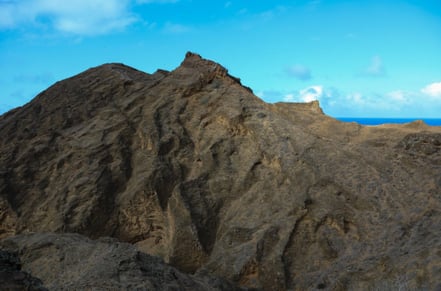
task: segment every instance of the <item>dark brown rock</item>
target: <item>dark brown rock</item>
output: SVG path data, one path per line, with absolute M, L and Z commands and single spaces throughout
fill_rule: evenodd
M 10 252 L 0 249 L 0 290 L 18 290 L 41 291 L 48 290 L 43 287 L 41 280 L 32 276 L 28 273 L 21 270 L 22 266 L 17 254 L 13 252 Z
M 38 233 L 34 234 L 20 235 L 3 240 L 0 244 L 4 249 L 13 252 L 19 252 L 24 269 L 41 279 L 49 290 L 236 290 L 240 290 L 228 282 L 209 275 L 187 275 L 165 264 L 160 258 L 151 256 L 140 252 L 131 244 L 118 242 L 114 239 L 104 238 L 95 241 L 77 234 Z M 26 290 L 44 290 L 31 288 Z
M 75 232 L 94 238 L 109 236 L 134 244 L 144 252 L 162 257 L 168 263 L 186 272 L 205 272 L 229 279 L 242 286 L 274 290 L 334 289 L 339 290 L 375 289 L 402 284 L 407 288 L 436 289 L 441 279 L 441 154 L 439 142 L 441 127 L 431 127 L 419 122 L 403 125 L 364 127 L 354 123 L 341 123 L 323 114 L 318 102 L 302 104 L 285 103 L 267 104 L 255 96 L 224 68 L 189 52 L 182 64 L 172 72 L 158 71 L 151 76 L 120 64 L 109 64 L 94 68 L 52 86 L 23 107 L 0 116 L 0 235 L 5 237 L 28 232 Z

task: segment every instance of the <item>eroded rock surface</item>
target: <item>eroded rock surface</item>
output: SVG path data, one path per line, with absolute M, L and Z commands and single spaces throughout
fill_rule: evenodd
M 118 242 L 111 238 L 101 238 L 97 240 L 92 240 L 77 234 L 37 233 L 35 234 L 20 235 L 0 241 L 0 247 L 12 253 L 19 253 L 22 264 L 22 268 L 40 279 L 38 281 L 50 290 L 199 290 L 241 290 L 230 283 L 207 274 L 187 275 L 165 264 L 160 258 L 151 256 L 140 252 L 131 244 Z M 24 288 L 8 290 L 48 290 L 46 289 Z M 3 291 L 6 285 L 1 285 Z
M 23 271 L 21 263 L 17 253 L 13 252 L 9 252 L 2 249 L 0 252 L 0 286 L 1 290 L 22 290 L 39 291 L 43 291 L 47 290 L 39 279 L 32 276 L 28 273 Z
M 55 84 L 26 105 L 0 116 L 0 237 L 30 232 L 74 232 L 93 238 L 108 236 L 134 244 L 144 252 L 161 257 L 168 263 L 185 272 L 205 272 L 231 280 L 241 286 L 271 290 L 304 289 L 355 290 L 382 288 L 400 283 L 408 288 L 437 289 L 441 280 L 441 128 L 428 126 L 421 122 L 408 124 L 364 127 L 354 123 L 341 123 L 323 114 L 317 102 L 302 104 L 283 103 L 267 104 L 255 96 L 224 68 L 189 52 L 182 64 L 171 73 L 160 70 L 153 74 L 146 74 L 120 64 L 106 64 Z

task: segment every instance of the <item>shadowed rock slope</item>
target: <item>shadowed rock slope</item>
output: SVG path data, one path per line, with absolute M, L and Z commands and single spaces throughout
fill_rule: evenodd
M 0 244 L 3 250 L 0 254 L 0 290 L 7 290 L 186 290 L 190 291 L 203 290 L 220 290 L 239 291 L 240 289 L 227 282 L 204 273 L 193 275 L 185 274 L 167 265 L 159 258 L 140 252 L 131 244 L 118 242 L 113 238 L 101 238 L 94 241 L 78 234 L 36 233 L 38 234 L 24 234 L 5 239 Z M 33 278 L 28 274 L 15 270 L 9 273 L 14 276 L 2 276 L 2 260 L 6 255 L 15 259 L 18 252 L 21 259 L 22 267 L 40 279 Z M 40 286 L 43 280 L 47 289 Z M 15 279 L 12 286 L 11 278 Z
M 140 251 L 157 256 L 183 272 L 207 273 L 228 279 L 241 286 L 268 290 L 305 289 L 352 290 L 402 287 L 424 289 L 440 289 L 441 275 L 441 128 L 428 126 L 421 122 L 407 124 L 364 127 L 354 123 L 341 123 L 323 114 L 317 102 L 302 104 L 283 103 L 267 104 L 255 96 L 224 68 L 189 52 L 180 66 L 172 72 L 160 70 L 153 74 L 147 74 L 121 64 L 105 64 L 55 84 L 26 105 L 0 116 L 0 237 L 8 237 L 31 232 L 79 233 L 93 239 L 106 235 L 136 245 Z

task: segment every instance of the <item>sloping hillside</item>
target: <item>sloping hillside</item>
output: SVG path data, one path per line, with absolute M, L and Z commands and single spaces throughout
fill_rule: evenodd
M 302 104 L 285 103 L 267 104 L 258 98 L 220 65 L 188 52 L 181 66 L 170 72 L 159 70 L 153 74 L 147 74 L 121 64 L 105 64 L 55 84 L 26 105 L 0 116 L 0 236 L 4 238 L 31 232 L 78 233 L 93 239 L 108 236 L 136 245 L 140 251 L 159 257 L 185 273 L 206 273 L 228 279 L 240 286 L 269 290 L 306 289 L 353 290 L 384 288 L 401 284 L 409 288 L 440 289 L 441 274 L 441 128 L 427 126 L 422 122 L 400 125 L 364 127 L 354 123 L 342 123 L 324 115 L 317 102 Z M 26 268 L 26 258 L 21 258 Z

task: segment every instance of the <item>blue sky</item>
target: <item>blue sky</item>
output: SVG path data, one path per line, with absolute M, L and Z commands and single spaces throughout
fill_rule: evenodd
M 227 67 L 232 75 L 237 76 L 259 96 L 267 102 L 287 101 L 296 102 L 319 100 L 326 114 L 337 117 L 414 117 L 441 118 L 441 0 L 355 0 L 241 1 L 160 0 L 0 0 L 0 113 L 24 104 L 55 82 L 81 72 L 88 68 L 108 62 L 121 62 L 151 74 L 158 68 L 171 70 L 179 65 L 187 51 L 196 52 Z

